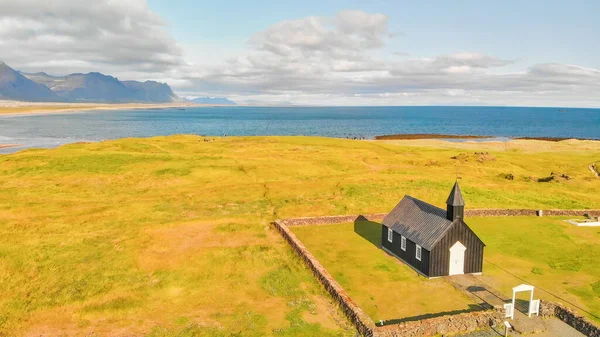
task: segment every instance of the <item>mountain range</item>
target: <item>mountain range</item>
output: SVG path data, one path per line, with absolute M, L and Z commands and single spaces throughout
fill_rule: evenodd
M 191 101 L 200 104 L 206 104 L 225 105 L 236 105 L 238 104 L 224 97 L 199 97 L 197 98 L 189 100 Z
M 6 99 L 24 101 L 32 101 L 36 102 L 43 101 L 60 101 L 59 97 L 45 85 L 30 80 L 4 63 L 0 61 L 0 99 Z
M 65 76 L 52 76 L 43 72 L 35 73 L 24 73 L 17 71 L 0 61 L 0 100 L 13 100 L 37 102 L 83 102 L 106 103 L 163 103 L 185 101 L 174 93 L 168 84 L 152 81 L 140 82 L 136 81 L 121 81 L 114 77 L 95 72 L 84 74 L 73 74 Z

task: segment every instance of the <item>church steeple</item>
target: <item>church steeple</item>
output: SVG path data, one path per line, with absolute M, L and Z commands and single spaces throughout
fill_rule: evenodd
M 455 183 L 453 188 L 446 202 L 447 206 L 447 218 L 452 221 L 453 221 L 459 218 L 464 218 L 464 209 L 465 203 L 457 180 Z

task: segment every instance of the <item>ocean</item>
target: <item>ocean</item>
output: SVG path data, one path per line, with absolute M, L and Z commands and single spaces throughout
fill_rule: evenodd
M 7 153 L 34 147 L 55 147 L 63 144 L 81 141 L 96 141 L 130 137 L 148 137 L 160 135 L 189 134 L 216 136 L 285 135 L 299 135 L 350 138 L 356 137 L 369 139 L 379 135 L 413 133 L 490 136 L 502 140 L 518 137 L 555 137 L 600 139 L 600 109 L 506 107 L 338 107 L 210 107 L 101 111 L 61 114 L 9 116 L 0 116 L 0 144 L 22 144 L 18 147 L 0 148 L 0 152 Z

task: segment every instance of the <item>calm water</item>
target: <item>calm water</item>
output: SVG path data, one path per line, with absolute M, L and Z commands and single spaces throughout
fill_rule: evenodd
M 22 144 L 21 147 L 4 149 L 0 151 L 9 152 L 31 147 L 51 147 L 78 141 L 95 141 L 128 137 L 145 137 L 176 134 L 227 135 L 308 135 L 334 137 L 359 137 L 372 138 L 377 135 L 404 133 L 428 133 L 470 135 L 487 135 L 502 138 L 526 136 L 537 137 L 564 137 L 600 139 L 600 109 L 570 109 L 561 112 L 556 108 L 474 107 L 298 107 L 215 107 L 207 108 L 112 111 L 66 114 L 18 116 L 0 116 L 0 144 Z

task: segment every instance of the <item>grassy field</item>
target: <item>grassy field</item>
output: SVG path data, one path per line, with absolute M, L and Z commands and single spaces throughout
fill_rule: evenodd
M 600 227 L 577 227 L 562 221 L 569 218 L 506 217 L 508 218 L 469 218 L 468 223 L 486 244 L 484 271 L 483 280 L 510 297 L 512 287 L 525 282 L 536 286 L 535 297 L 561 302 L 600 323 Z
M 564 142 L 556 143 L 527 141 L 493 144 L 465 144 L 429 141 L 358 141 L 301 137 L 229 137 L 207 142 L 196 136 L 174 136 L 67 145 L 54 150 L 30 150 L 0 157 L 0 335 L 82 335 L 94 332 L 103 335 L 131 335 L 288 336 L 353 334 L 350 327 L 317 283 L 268 223 L 278 217 L 388 212 L 405 193 L 442 205 L 455 179 L 457 167 L 463 179 L 461 186 L 469 207 L 552 208 L 600 208 L 600 179 L 594 178 L 587 165 L 600 160 L 600 142 Z M 555 171 L 571 177 L 543 182 Z
M 380 319 L 395 322 L 401 319 L 412 320 L 419 318 L 481 309 L 476 303 L 441 278 L 429 280 L 419 275 L 412 269 L 396 258 L 387 254 L 380 249 L 381 237 L 381 224 L 367 221 L 360 221 L 355 223 L 330 225 L 291 227 L 291 229 L 348 293 L 353 300 L 377 323 Z

